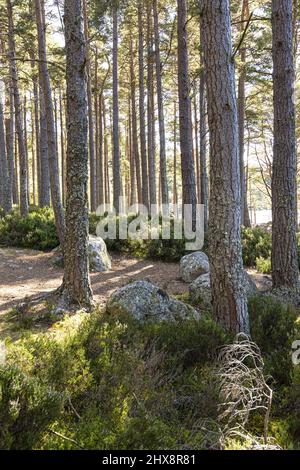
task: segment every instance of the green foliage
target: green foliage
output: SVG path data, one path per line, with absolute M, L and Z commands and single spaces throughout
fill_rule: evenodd
M 174 226 L 173 219 L 170 219 L 170 239 L 166 240 L 162 238 L 162 222 L 160 219 L 160 224 L 158 238 L 154 240 L 150 239 L 143 240 L 139 239 L 128 238 L 124 240 L 119 238 L 119 228 L 120 220 L 117 216 L 116 221 L 116 239 L 109 239 L 105 240 L 109 250 L 141 258 L 145 258 L 157 260 L 178 262 L 186 253 L 185 247 L 186 241 L 185 239 L 179 240 L 174 238 Z M 90 233 L 95 234 L 97 225 L 103 218 L 94 214 L 90 214 Z M 136 215 L 128 216 L 128 225 L 136 218 Z
M 263 274 L 271 274 L 272 271 L 271 260 L 272 259 L 268 258 L 258 257 L 256 260 L 256 267 L 257 271 Z
M 161 449 L 180 448 L 188 443 L 191 448 L 197 448 L 202 440 L 201 432 L 195 429 L 197 421 L 203 418 L 217 419 L 218 390 L 210 366 L 216 349 L 228 340 L 223 331 L 208 317 L 203 317 L 198 323 L 193 320 L 179 323 L 142 324 L 131 318 L 118 318 L 96 312 L 90 316 L 85 315 L 79 328 L 67 320 L 57 325 L 55 334 L 44 334 L 28 337 L 9 347 L 7 365 L 1 373 L 1 385 L 0 418 L 2 426 L 0 440 L 2 448 L 73 449 L 80 447 L 87 449 Z M 26 425 L 26 433 L 15 435 L 14 430 Z M 22 413 L 14 415 L 14 407 L 22 405 Z M 53 431 L 72 439 L 75 443 L 61 438 Z M 13 423 L 21 418 L 20 427 Z
M 0 420 L 1 424 L 0 431 L 0 449 L 29 449 L 34 447 L 41 434 L 59 413 L 63 403 L 63 396 L 49 387 L 48 387 L 34 377 L 30 377 L 15 366 L 0 367 Z
M 253 297 L 249 301 L 249 310 L 251 333 L 253 340 L 257 343 L 261 350 L 266 364 L 266 370 L 275 380 L 279 384 L 289 384 L 291 381 L 293 364 L 291 359 L 292 343 L 295 339 L 300 337 L 300 329 L 296 321 L 297 317 L 297 311 L 290 305 L 284 304 L 270 295 L 261 295 Z
M 56 231 L 54 220 L 53 211 L 49 208 L 31 208 L 29 215 L 25 218 L 21 217 L 17 211 L 7 215 L 0 220 L 0 244 L 7 246 L 12 246 L 24 248 L 30 248 L 38 250 L 50 250 L 58 246 L 59 242 Z
M 244 266 L 255 267 L 257 263 L 257 259 L 270 259 L 271 255 L 272 242 L 272 238 L 271 233 L 259 227 L 253 228 L 243 228 L 242 237 L 243 254 Z

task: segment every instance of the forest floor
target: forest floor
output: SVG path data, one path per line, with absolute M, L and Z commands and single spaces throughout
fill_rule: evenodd
M 34 299 L 38 294 L 51 292 L 61 284 L 63 270 L 53 266 L 51 262 L 53 254 L 26 249 L 6 248 L 0 248 L 0 332 L 1 330 L 1 317 L 24 300 Z M 181 295 L 188 291 L 188 285 L 179 278 L 179 264 L 147 260 L 116 254 L 112 254 L 112 270 L 105 273 L 91 273 L 91 279 L 95 300 L 98 304 L 104 304 L 111 293 L 116 289 L 133 280 L 148 280 L 165 290 L 170 294 Z M 267 290 L 270 286 L 270 278 L 257 273 L 253 270 L 248 270 L 260 290 Z

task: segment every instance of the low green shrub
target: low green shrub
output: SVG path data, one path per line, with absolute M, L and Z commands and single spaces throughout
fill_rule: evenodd
M 256 267 L 257 271 L 263 274 L 271 274 L 272 271 L 271 260 L 272 259 L 268 258 L 258 257 L 256 260 Z
M 63 395 L 54 390 L 46 385 L 43 385 L 42 381 L 24 373 L 17 367 L 13 365 L 0 367 L 0 449 L 14 449 L 16 450 L 33 448 L 42 434 L 53 420 L 59 415 L 63 405 Z
M 271 255 L 272 241 L 272 237 L 271 233 L 259 227 L 253 228 L 243 228 L 242 233 L 242 239 L 243 255 L 244 265 L 250 267 L 255 267 L 257 259 L 270 259 Z
M 85 316 L 79 328 L 68 324 L 66 320 L 56 327 L 57 335 L 42 334 L 27 337 L 10 346 L 7 355 L 7 364 L 1 378 L 0 419 L 3 431 L 0 435 L 0 448 L 75 449 L 81 447 L 85 449 L 179 449 L 188 444 L 190 448 L 198 448 L 203 441 L 201 431 L 197 429 L 197 422 L 202 418 L 216 419 L 218 412 L 218 390 L 210 365 L 217 349 L 228 339 L 222 330 L 208 317 L 203 317 L 198 323 L 193 320 L 179 323 L 142 324 L 131 318 L 111 316 L 97 312 L 89 316 Z M 22 408 L 22 424 L 27 428 L 22 438 L 14 433 L 13 405 L 22 402 L 33 404 Z M 61 439 L 59 434 L 75 441 Z M 34 415 L 39 410 L 40 421 Z M 33 418 L 33 426 L 28 424 Z
M 266 370 L 275 380 L 280 385 L 287 385 L 291 383 L 293 367 L 291 356 L 292 344 L 295 339 L 300 338 L 300 328 L 296 321 L 298 315 L 296 309 L 290 305 L 282 303 L 271 295 L 260 295 L 254 297 L 249 300 L 249 310 L 251 333 L 253 340 L 257 343 L 261 350 L 266 364 Z
M 11 246 L 23 248 L 29 248 L 39 250 L 50 250 L 58 246 L 59 242 L 56 231 L 53 212 L 50 208 L 43 208 L 39 209 L 35 208 L 31 208 L 28 216 L 24 219 L 16 210 L 0 219 L 0 244 L 6 246 Z

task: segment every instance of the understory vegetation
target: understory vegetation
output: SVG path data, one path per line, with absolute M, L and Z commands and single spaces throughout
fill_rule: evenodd
M 32 206 L 29 214 L 26 218 L 21 217 L 17 210 L 5 216 L 0 217 L 0 245 L 35 249 L 37 250 L 48 251 L 58 246 L 59 242 L 56 232 L 53 211 L 49 208 L 37 208 Z M 177 262 L 186 254 L 185 247 L 186 239 L 178 240 L 174 239 L 174 231 L 171 219 L 171 235 L 170 240 L 163 240 L 160 233 L 160 238 L 156 240 L 145 240 L 128 238 L 124 240 L 119 239 L 118 234 L 118 219 L 117 222 L 117 238 L 114 240 L 106 240 L 107 246 L 109 250 L 128 255 L 156 260 L 170 261 Z M 264 274 L 271 274 L 271 259 L 272 237 L 271 232 L 265 228 L 259 227 L 252 228 L 244 228 L 242 233 L 243 257 L 245 266 L 254 268 Z M 95 235 L 97 225 L 102 218 L 94 213 L 90 213 L 89 219 L 90 227 L 90 233 Z M 298 251 L 300 256 L 300 238 L 298 235 Z M 134 216 L 128 218 L 129 223 L 133 220 Z M 206 251 L 206 242 L 203 250 Z
M 0 449 L 179 449 L 243 448 L 248 444 L 240 438 L 221 440 L 222 430 L 226 423 L 220 422 L 220 391 L 217 370 L 219 348 L 234 341 L 211 318 L 209 313 L 203 315 L 200 321 L 191 320 L 172 323 L 142 323 L 125 316 L 112 316 L 98 310 L 91 315 L 81 313 L 53 323 L 47 332 L 41 333 L 27 328 L 25 323 L 19 324 L 20 339 L 14 343 L 7 339 L 7 362 L 0 370 Z M 297 314 L 293 309 L 268 296 L 259 296 L 252 299 L 249 304 L 253 340 L 260 346 L 265 363 L 265 378 L 275 392 L 268 434 L 283 448 L 300 448 L 300 369 L 291 364 L 291 345 L 300 329 L 296 322 Z M 252 413 L 246 431 L 257 438 L 263 434 L 263 415 L 258 411 Z

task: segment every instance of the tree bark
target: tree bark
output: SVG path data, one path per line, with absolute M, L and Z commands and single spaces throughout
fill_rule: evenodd
M 241 214 L 240 179 L 237 103 L 236 102 L 234 64 L 232 58 L 232 51 L 229 0 L 201 0 L 201 26 L 203 30 L 203 41 L 206 76 L 211 152 L 210 167 L 211 183 L 209 229 L 209 253 L 210 257 L 213 312 L 215 319 L 228 331 L 235 333 L 242 332 L 249 333 L 249 324 L 246 294 L 244 289 L 241 241 Z
M 240 164 L 241 186 L 241 214 L 242 224 L 246 227 L 250 227 L 251 225 L 248 208 L 247 197 L 247 191 L 244 156 L 245 152 L 245 111 L 246 97 L 245 93 L 246 75 L 246 47 L 242 45 L 240 52 L 241 67 L 238 84 L 238 112 L 239 134 L 239 146 Z M 249 17 L 249 7 L 248 0 L 243 0 L 242 9 L 241 22 L 239 30 L 241 35 L 245 27 L 245 21 L 247 21 Z
M 160 153 L 160 177 L 161 199 L 162 204 L 167 205 L 169 204 L 169 195 L 167 175 L 166 150 L 165 125 L 164 114 L 163 92 L 162 85 L 162 67 L 160 53 L 159 23 L 157 5 L 157 0 L 153 0 L 154 33 L 155 41 L 156 74 L 157 92 L 158 115 L 159 127 Z
M 20 168 L 20 211 L 22 216 L 26 217 L 29 211 L 28 196 L 28 189 L 27 182 L 28 176 L 27 171 L 25 142 L 24 140 L 20 98 L 19 89 L 18 74 L 15 57 L 15 49 L 14 30 L 13 13 L 11 0 L 7 0 L 8 32 L 9 58 L 10 62 L 10 73 L 12 81 L 13 91 L 14 97 L 15 119 L 16 135 L 17 133 Z
M 11 179 L 13 204 L 19 204 L 19 198 L 14 158 L 14 134 L 15 130 L 14 121 L 14 102 L 12 85 L 11 78 L 6 81 L 6 107 L 7 116 L 5 119 L 6 145 L 8 162 L 9 168 L 9 174 Z
M 86 84 L 86 46 L 84 40 L 82 6 L 81 0 L 65 0 L 65 23 L 66 57 L 67 107 L 67 163 L 66 224 L 64 258 L 65 262 L 63 286 L 65 298 L 68 303 L 90 308 L 92 303 L 92 293 L 89 276 L 88 249 L 88 198 L 87 194 L 88 180 L 88 160 L 87 137 L 88 126 L 87 115 Z
M 118 68 L 118 11 L 117 7 L 116 0 L 113 0 L 113 73 L 113 202 L 116 213 L 119 213 L 119 205 L 121 194 L 121 178 L 120 155 L 119 130 L 119 91 Z
M 202 47 L 203 45 L 203 39 L 202 28 L 200 28 L 200 40 L 201 46 L 200 59 L 201 71 L 200 76 L 199 99 L 200 127 L 199 125 L 200 139 L 200 202 L 204 207 L 204 229 L 206 234 L 208 227 L 208 207 L 209 203 L 208 188 L 207 163 L 207 105 L 206 101 L 205 72 L 204 59 Z
M 91 211 L 96 211 L 96 190 L 97 186 L 96 181 L 96 165 L 95 152 L 94 133 L 93 110 L 92 90 L 91 81 L 90 60 L 90 56 L 88 48 L 87 51 L 87 56 L 86 58 L 87 62 L 86 66 L 87 74 L 87 90 L 88 112 L 89 145 L 90 169 L 90 199 Z M 85 36 L 85 40 L 87 43 L 89 39 L 88 24 L 88 20 L 87 11 L 86 0 L 83 0 L 84 29 Z
M 2 99 L 0 99 L 0 154 L 1 176 L 1 199 L 2 199 L 1 203 L 5 213 L 11 212 L 12 208 L 12 186 L 9 171 L 6 147 L 5 128 L 4 123 L 3 108 Z
M 147 7 L 147 47 L 148 51 L 147 72 L 147 113 L 148 147 L 148 163 L 149 185 L 149 197 L 150 205 L 157 205 L 156 173 L 155 150 L 155 141 L 154 136 L 155 132 L 154 125 L 154 90 L 153 77 L 154 73 L 153 62 L 153 35 L 152 28 L 151 5 L 149 0 L 148 0 Z
M 146 132 L 145 109 L 145 92 L 144 69 L 144 46 L 143 23 L 143 0 L 138 0 L 138 23 L 139 45 L 139 109 L 140 131 L 140 142 L 141 158 L 142 180 L 142 201 L 145 206 L 149 208 L 149 191 L 148 170 L 148 166 L 146 144 Z
M 273 162 L 272 189 L 273 222 L 272 265 L 272 276 L 274 288 L 286 287 L 299 290 L 299 280 L 296 233 L 297 229 L 297 192 L 296 177 L 297 169 L 295 123 L 294 87 L 295 81 L 295 75 L 293 53 L 292 4 L 292 0 L 272 0 L 272 7 L 273 50 L 274 82 L 274 139 Z
M 178 26 L 178 82 L 179 104 L 180 143 L 181 151 L 182 183 L 182 187 L 183 205 L 191 205 L 193 210 L 193 225 L 195 229 L 196 217 L 196 206 L 197 202 L 195 172 L 193 154 L 191 112 L 191 108 L 190 89 L 188 63 L 187 36 L 187 5 L 186 0 L 177 0 Z
M 132 135 L 132 155 L 133 163 L 135 166 L 135 171 L 137 187 L 138 203 L 141 204 L 142 202 L 142 189 L 140 157 L 139 151 L 138 138 L 137 120 L 136 103 L 136 87 L 134 66 L 133 53 L 132 37 L 130 37 L 130 71 L 131 93 L 131 97 Z
M 35 0 L 35 8 L 38 38 L 39 71 L 41 79 L 41 83 L 44 96 L 46 113 L 47 127 L 48 155 L 51 192 L 51 199 L 54 212 L 56 227 L 61 246 L 63 249 L 64 243 L 64 217 L 60 191 L 59 170 L 57 150 L 55 130 L 54 114 L 50 81 L 47 62 L 45 32 L 44 7 L 43 0 Z

